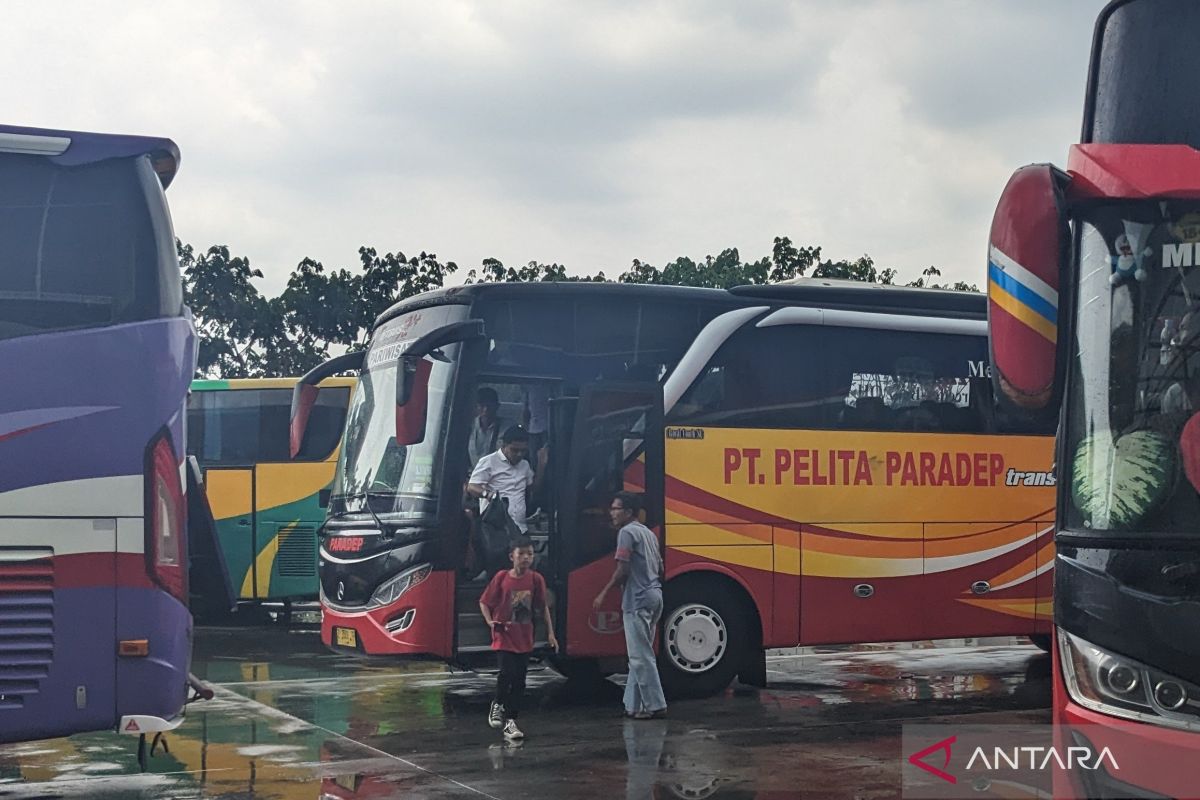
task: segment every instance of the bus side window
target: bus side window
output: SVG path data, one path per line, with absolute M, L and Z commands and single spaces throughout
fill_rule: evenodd
M 840 397 L 843 407 L 836 420 L 836 426 L 844 429 L 928 432 L 985 433 L 990 427 L 984 412 L 986 380 L 971 376 L 972 365 L 987 363 L 986 339 L 978 336 L 831 326 L 823 330 L 830 366 L 831 394 Z
M 702 374 L 684 393 L 671 412 L 669 423 L 750 428 L 821 428 L 828 400 L 823 369 L 824 357 L 819 348 L 817 329 L 802 325 L 781 325 L 764 328 L 743 328 L 733 335 L 715 354 Z

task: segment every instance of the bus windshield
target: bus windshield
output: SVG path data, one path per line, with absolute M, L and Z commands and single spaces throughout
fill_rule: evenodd
M 1195 534 L 1200 498 L 1193 483 L 1200 479 L 1200 470 L 1186 468 L 1200 456 L 1200 426 L 1188 424 L 1200 400 L 1200 223 L 1200 202 L 1146 201 L 1090 207 L 1079 214 L 1079 288 L 1076 303 L 1076 331 L 1066 429 L 1066 457 L 1072 498 L 1067 523 L 1071 530 L 1115 534 L 1136 531 L 1142 534 Z
M 173 234 L 162 187 L 148 157 L 136 159 L 132 170 L 127 159 L 114 159 L 73 167 L 60 166 L 37 156 L 9 156 L 0 161 L 0 243 L 7 257 L 0 273 L 0 339 L 58 330 L 96 327 L 181 314 L 182 296 Z
M 434 361 L 429 382 L 425 439 L 413 445 L 397 445 L 395 435 L 395 392 L 397 357 L 406 345 L 428 332 L 466 318 L 467 306 L 447 305 L 413 311 L 393 319 L 376 331 L 348 413 L 343 447 L 333 491 L 334 512 L 372 512 L 379 515 L 406 518 L 428 517 L 436 514 L 438 485 L 444 431 L 442 421 L 446 414 L 459 347 L 455 345 L 442 349 L 449 362 Z

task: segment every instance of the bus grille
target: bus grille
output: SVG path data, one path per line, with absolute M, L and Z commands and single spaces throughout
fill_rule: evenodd
M 317 551 L 315 529 L 311 527 L 294 527 L 280 530 L 280 540 L 277 561 L 278 574 L 282 577 L 312 577 L 316 575 L 316 559 Z
M 53 549 L 48 547 L 0 547 L 0 710 L 22 708 L 27 698 L 37 693 L 41 680 L 48 675 L 53 656 L 54 632 L 53 620 L 54 602 L 53 584 L 54 572 Z

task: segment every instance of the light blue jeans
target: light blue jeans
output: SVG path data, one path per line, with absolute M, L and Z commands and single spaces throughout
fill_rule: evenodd
M 629 666 L 624 696 L 624 706 L 627 713 L 633 714 L 639 711 L 655 712 L 666 709 L 667 705 L 658 672 L 653 645 L 656 628 L 662 613 L 661 595 L 655 606 L 623 612 L 623 621 Z

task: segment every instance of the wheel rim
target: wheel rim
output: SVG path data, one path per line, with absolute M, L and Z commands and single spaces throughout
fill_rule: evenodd
M 726 626 L 719 613 L 710 607 L 700 604 L 687 604 L 676 609 L 665 626 L 666 647 L 669 658 L 674 665 L 683 671 L 694 674 L 708 671 L 720 662 L 728 646 L 728 638 Z

